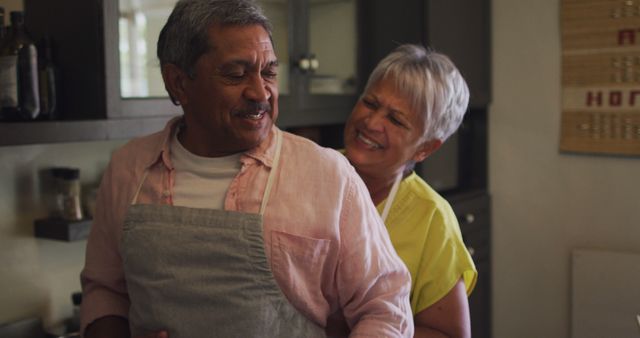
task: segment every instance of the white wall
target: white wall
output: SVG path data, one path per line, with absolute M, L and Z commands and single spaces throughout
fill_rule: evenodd
M 493 282 L 494 338 L 501 338 L 553 338 L 570 337 L 570 251 L 574 248 L 593 248 L 640 253 L 640 157 L 590 156 L 558 153 L 560 126 L 561 100 L 560 28 L 559 23 L 560 0 L 515 1 L 511 0 L 492 0 L 493 103 L 490 107 L 489 135 L 490 191 L 493 197 Z
M 85 241 L 73 242 L 65 242 L 33 238 L 33 220 L 48 216 L 46 189 L 41 184 L 41 171 L 52 166 L 73 166 L 81 169 L 81 180 L 84 185 L 94 185 L 98 183 L 112 151 L 125 141 L 113 141 L 66 144 L 0 147 L 0 324 L 31 316 L 41 316 L 47 326 L 55 325 L 72 314 L 71 294 L 80 290 L 79 274 L 84 262 Z

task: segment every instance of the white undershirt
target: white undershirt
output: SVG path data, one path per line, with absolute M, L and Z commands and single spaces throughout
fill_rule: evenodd
M 175 132 L 170 146 L 171 160 L 175 169 L 175 181 L 173 189 L 173 204 L 177 206 L 183 206 L 195 208 L 224 209 L 224 201 L 229 185 L 241 168 L 240 153 L 228 156 L 214 158 L 198 156 L 185 149 L 179 141 Z

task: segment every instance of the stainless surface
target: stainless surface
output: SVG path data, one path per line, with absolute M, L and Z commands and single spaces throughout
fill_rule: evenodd
M 17 321 L 0 325 L 0 337 L 5 338 L 46 338 L 42 322 L 40 318 L 27 318 Z

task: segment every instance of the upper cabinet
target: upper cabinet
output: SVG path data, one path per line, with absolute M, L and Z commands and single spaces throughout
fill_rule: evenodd
M 279 62 L 279 115 L 277 123 L 281 128 L 338 124 L 345 121 L 375 64 L 398 44 L 407 42 L 428 44 L 452 57 L 470 84 L 472 106 L 483 107 L 489 103 L 489 38 L 488 0 L 405 0 L 401 3 L 385 0 L 257 0 L 272 23 L 274 45 Z M 167 119 L 181 113 L 181 109 L 170 102 L 165 91 L 156 55 L 157 36 L 174 6 L 176 0 L 73 0 L 57 1 L 25 0 L 25 21 L 35 40 L 48 35 L 54 41 L 54 59 L 60 71 L 60 121 L 0 123 L 0 145 L 98 140 L 133 137 L 160 129 Z
M 180 109 L 172 104 L 167 98 L 152 92 L 142 95 L 140 91 L 131 90 L 132 83 L 127 74 L 141 70 L 131 70 L 125 54 L 133 49 L 147 59 L 136 59 L 147 68 L 159 73 L 157 62 L 150 54 L 155 54 L 155 42 L 150 44 L 144 43 L 134 46 L 126 44 L 139 42 L 140 35 L 133 38 L 128 34 L 133 32 L 128 25 L 128 6 L 121 14 L 119 0 L 72 0 L 58 1 L 24 0 L 24 6 L 26 26 L 36 42 L 46 36 L 53 41 L 53 58 L 59 72 L 58 121 L 40 121 L 0 123 L 0 146 L 25 144 L 125 139 L 153 132 L 162 128 L 168 119 L 180 113 Z M 151 88 L 162 82 L 150 76 L 147 80 Z M 144 15 L 133 18 L 139 23 L 145 20 Z
M 386 0 L 367 0 L 362 2 L 361 11 L 361 51 L 363 56 L 361 64 L 361 74 L 369 74 L 376 64 L 380 60 L 399 44 L 406 43 L 422 43 L 449 56 L 460 70 L 467 82 L 470 89 L 470 107 L 475 108 L 486 108 L 491 99 L 490 58 L 490 0 L 404 0 L 400 3 Z
M 25 0 L 26 23 L 35 38 L 49 35 L 55 44 L 54 57 L 60 71 L 61 85 L 61 116 L 65 120 L 104 119 L 123 119 L 170 116 L 178 114 L 182 111 L 170 102 L 164 89 L 156 54 L 156 44 L 159 31 L 172 9 L 175 1 L 165 0 L 142 1 L 120 0 L 67 0 L 63 2 L 35 0 Z
M 470 106 L 474 108 L 486 108 L 491 100 L 491 52 L 490 31 L 491 27 L 490 14 L 490 0 L 429 0 L 425 15 L 426 21 L 427 43 L 437 50 L 449 55 L 456 64 L 467 81 L 470 91 Z
M 124 118 L 162 116 L 180 113 L 180 108 L 173 105 L 167 97 L 156 56 L 156 45 L 159 33 L 175 5 L 176 0 L 66 0 L 64 6 L 52 1 L 26 0 L 30 29 L 37 35 L 52 34 L 59 45 L 59 63 L 71 72 L 63 87 L 69 89 L 63 102 L 74 101 L 66 115 L 75 119 L 88 117 L 86 110 L 93 105 L 101 113 L 90 117 Z M 357 0 L 258 0 L 273 25 L 273 41 L 279 61 L 280 125 L 317 124 L 339 122 L 344 119 L 356 96 L 357 28 Z M 70 9 L 83 14 L 80 22 L 71 19 L 60 25 L 61 12 Z M 88 92 L 83 103 L 78 103 L 78 93 Z
M 274 46 L 279 63 L 280 115 L 278 119 L 278 126 L 302 126 L 338 123 L 344 122 L 356 100 L 358 88 L 357 64 L 358 60 L 358 0 L 258 0 L 267 16 L 272 21 Z

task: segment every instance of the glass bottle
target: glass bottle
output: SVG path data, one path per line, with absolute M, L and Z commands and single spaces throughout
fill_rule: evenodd
M 10 14 L 11 20 L 11 28 L 0 50 L 0 104 L 3 108 L 0 112 L 0 119 L 12 121 L 21 120 L 32 120 L 38 117 L 40 110 L 37 49 L 25 28 L 23 12 L 13 10 Z
M 39 61 L 39 83 L 40 105 L 40 119 L 52 120 L 57 118 L 58 106 L 58 102 L 57 98 L 58 92 L 58 77 L 57 68 L 53 60 L 52 41 L 49 37 L 45 37 L 41 41 L 38 49 L 40 58 Z

